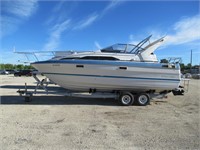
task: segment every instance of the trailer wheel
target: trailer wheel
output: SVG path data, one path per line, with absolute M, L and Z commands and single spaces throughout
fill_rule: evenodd
M 147 106 L 145 105 L 149 104 L 150 100 L 150 98 L 148 94 L 144 93 L 141 93 L 137 95 L 137 104 L 141 106 Z
M 129 106 L 133 104 L 134 100 L 134 96 L 129 92 L 123 92 L 122 94 L 121 92 L 119 99 L 119 103 L 124 106 Z

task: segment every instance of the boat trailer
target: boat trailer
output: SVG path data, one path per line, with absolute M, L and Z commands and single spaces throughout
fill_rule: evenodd
M 133 104 L 134 103 L 141 106 L 145 106 L 149 104 L 151 99 L 156 98 L 160 99 L 168 97 L 165 95 L 171 92 L 176 96 L 177 95 L 182 95 L 185 93 L 183 92 L 188 92 L 189 86 L 189 79 L 182 79 L 183 83 L 184 87 L 182 85 L 178 89 L 170 91 L 164 91 L 159 93 L 155 93 L 152 91 L 144 92 L 138 93 L 140 92 L 124 91 L 102 92 L 97 92 L 96 90 L 92 89 L 91 89 L 87 92 L 76 92 L 67 90 L 60 87 L 61 90 L 56 91 L 55 87 L 51 87 L 55 90 L 49 91 L 48 87 L 51 83 L 57 85 L 54 83 L 46 77 L 43 79 L 39 79 L 36 74 L 33 74 L 33 78 L 35 79 L 36 83 L 36 85 L 33 91 L 28 90 L 28 86 L 25 82 L 25 87 L 22 91 L 20 88 L 17 92 L 20 96 L 24 97 L 26 103 L 27 102 L 31 102 L 33 96 L 40 93 L 41 94 L 49 95 L 54 94 L 61 96 L 77 97 L 86 98 L 103 98 L 101 99 L 112 98 L 118 100 L 119 103 L 124 106 L 128 106 Z M 39 89 L 43 90 L 43 92 L 38 92 Z M 185 91 L 185 87 L 187 87 Z

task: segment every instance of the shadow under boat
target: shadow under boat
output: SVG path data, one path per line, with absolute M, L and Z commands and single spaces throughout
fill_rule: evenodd
M 80 98 L 76 97 L 60 96 L 50 96 L 46 95 L 48 96 L 33 96 L 31 100 L 32 101 L 26 102 L 23 97 L 19 96 L 1 96 L 0 100 L 0 104 L 3 105 L 95 105 L 112 106 L 119 106 L 116 100 L 114 99 L 108 98 L 110 99 L 92 98 Z

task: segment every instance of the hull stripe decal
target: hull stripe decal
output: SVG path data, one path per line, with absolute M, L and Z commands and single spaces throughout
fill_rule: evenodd
M 162 80 L 167 81 L 171 81 L 180 82 L 180 79 L 169 79 L 155 78 L 150 78 L 136 77 L 132 77 L 118 76 L 113 76 L 99 75 L 93 75 L 79 74 L 73 74 L 59 73 L 51 73 L 43 72 L 43 74 L 58 75 L 74 76 L 80 76 L 89 77 L 93 77 L 108 78 L 114 78 L 129 79 L 144 80 L 157 80 L 161 81 Z

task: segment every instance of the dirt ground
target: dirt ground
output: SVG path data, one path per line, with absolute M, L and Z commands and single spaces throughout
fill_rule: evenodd
M 138 106 L 123 107 L 118 105 L 117 101 L 113 99 L 98 99 L 76 98 L 52 95 L 34 96 L 31 102 L 24 102 L 24 98 L 17 95 L 16 91 L 23 88 L 25 81 L 33 90 L 35 82 L 32 77 L 13 77 L 13 75 L 0 75 L 0 82 L 1 87 L 0 92 L 1 99 L 0 112 L 0 149 L 5 150 L 27 150 L 38 149 L 47 150 L 86 149 L 119 149 L 123 150 L 146 149 L 182 149 L 200 149 L 200 109 L 199 105 L 200 101 L 200 80 L 191 80 L 189 90 L 184 96 L 174 96 L 170 93 L 167 99 L 156 99 L 151 101 L 150 105 L 144 107 Z

